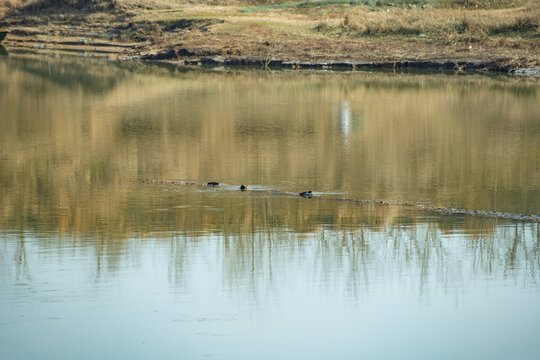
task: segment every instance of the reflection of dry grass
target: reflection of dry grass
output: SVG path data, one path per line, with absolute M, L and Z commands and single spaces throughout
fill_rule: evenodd
M 141 189 L 132 187 L 137 180 L 146 178 L 183 179 L 199 182 L 214 180 L 234 184 L 260 184 L 296 192 L 310 188 L 319 191 L 339 191 L 359 199 L 416 200 L 430 199 L 437 204 L 465 208 L 522 212 L 537 211 L 540 171 L 537 126 L 539 94 L 535 81 L 493 79 L 480 77 L 442 77 L 347 74 L 233 73 L 176 73 L 163 69 L 118 67 L 113 64 L 95 64 L 70 58 L 57 62 L 18 62 L 18 68 L 1 64 L 0 78 L 10 83 L 9 90 L 1 90 L 0 105 L 4 110 L 0 126 L 0 220 L 3 226 L 39 219 L 38 224 L 49 224 L 56 228 L 84 232 L 104 225 L 122 233 L 136 217 L 142 225 L 155 223 L 160 218 L 144 213 L 155 206 L 144 199 L 167 202 L 167 193 L 153 187 L 134 203 Z M 329 205 L 336 224 L 358 224 L 362 217 L 351 208 L 312 202 L 298 209 L 296 202 L 283 202 L 289 204 L 281 209 L 275 204 L 271 221 L 305 231 L 317 224 L 317 217 Z M 215 218 L 215 212 L 164 220 L 184 228 L 211 229 L 227 218 L 227 224 L 261 223 L 251 218 L 252 205 L 246 204 L 246 210 L 235 210 L 230 217 Z M 339 118 L 343 101 L 349 104 L 351 125 L 345 139 Z M 383 209 L 379 221 L 393 221 L 395 213 Z M 217 202 L 217 207 L 235 208 L 233 201 Z M 78 75 L 64 82 L 71 69 Z

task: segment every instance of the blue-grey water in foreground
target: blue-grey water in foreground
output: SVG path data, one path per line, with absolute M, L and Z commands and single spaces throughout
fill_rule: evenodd
M 379 205 L 378 201 L 529 214 L 540 214 L 540 81 L 533 79 L 453 75 L 235 71 L 185 71 L 155 66 L 127 65 L 70 57 L 43 57 L 13 54 L 0 60 L 0 352 L 1 359 L 534 359 L 540 358 L 540 223 L 465 216 L 445 216 L 423 212 L 417 207 Z M 309 200 L 294 194 L 312 189 L 316 195 Z M 223 183 L 215 189 L 202 185 L 210 180 Z M 370 203 L 337 200 L 333 197 L 374 201 Z M 248 184 L 248 192 L 237 191 L 239 184 Z

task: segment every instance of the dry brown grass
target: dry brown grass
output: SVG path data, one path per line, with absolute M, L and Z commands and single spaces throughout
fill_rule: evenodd
M 480 10 L 476 11 L 449 9 L 432 8 L 424 10 L 413 10 L 397 9 L 387 12 L 379 11 L 375 12 L 359 9 L 346 13 L 342 19 L 321 22 L 315 29 L 323 32 L 356 37 L 361 36 L 400 36 L 404 37 L 422 34 L 432 39 L 445 42 L 464 41 L 478 41 L 486 39 L 491 36 L 505 35 L 535 37 L 540 35 L 540 8 L 529 2 L 529 5 L 518 8 L 499 10 Z
M 258 4 L 270 4 L 278 1 L 268 0 L 258 0 L 256 1 L 248 0 L 150 0 L 0 0 L 0 8 L 4 7 L 8 10 L 18 8 L 25 12 L 46 11 L 63 12 L 73 10 L 94 12 L 98 11 L 117 10 L 152 9 L 168 9 L 183 6 L 191 5 L 224 6 Z
M 6 13 L 14 9 L 22 4 L 23 0 L 4 0 L 0 1 L 0 17 L 5 17 Z

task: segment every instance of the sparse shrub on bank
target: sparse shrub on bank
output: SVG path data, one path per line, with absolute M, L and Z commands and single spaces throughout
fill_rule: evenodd
M 90 12 L 111 10 L 115 8 L 117 4 L 117 0 L 26 0 L 19 9 L 24 12 L 41 11 L 49 11 L 60 12 L 73 10 Z
M 518 6 L 527 1 L 528 0 L 464 0 L 438 0 L 435 4 L 439 7 L 457 8 L 474 9 L 472 8 L 481 9 L 487 9 L 508 8 Z

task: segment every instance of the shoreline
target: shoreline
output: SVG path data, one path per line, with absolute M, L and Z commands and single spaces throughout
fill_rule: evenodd
M 52 48 L 40 43 L 31 47 L 18 45 L 12 41 L 7 48 L 0 44 L 5 50 L 25 51 L 36 53 L 52 53 L 56 54 L 67 53 L 74 56 L 81 56 L 93 58 L 105 58 L 109 60 L 121 62 L 138 62 L 150 64 L 161 64 L 184 67 L 203 67 L 215 68 L 219 67 L 234 68 L 254 68 L 272 70 L 309 70 L 332 71 L 387 71 L 400 72 L 404 71 L 468 73 L 473 74 L 502 74 L 525 77 L 540 77 L 540 67 L 535 66 L 529 67 L 514 67 L 498 63 L 494 61 L 479 62 L 465 61 L 441 61 L 429 60 L 381 62 L 343 60 L 329 61 L 309 61 L 305 60 L 293 61 L 274 59 L 270 60 L 247 56 L 237 57 L 192 57 L 174 58 L 168 56 L 168 50 L 162 53 L 137 56 L 127 56 L 122 52 L 110 48 L 116 47 L 121 49 L 137 47 L 133 45 L 103 43 L 97 46 L 107 47 L 107 50 L 96 49 L 94 44 L 92 49 L 85 45 L 81 46 L 75 42 L 68 41 L 55 44 L 66 45 L 72 45 L 68 48 L 58 47 Z
M 241 67 L 255 67 L 275 69 L 360 70 L 406 70 L 496 73 L 525 76 L 540 76 L 540 11 L 536 10 L 533 3 L 506 9 L 444 9 L 433 7 L 422 9 L 406 8 L 393 5 L 388 8 L 372 8 L 365 6 L 331 5 L 316 8 L 272 7 L 258 11 L 224 3 L 220 5 L 180 3 L 142 7 L 127 0 L 117 0 L 118 6 L 109 10 L 87 8 L 69 9 L 55 4 L 50 0 L 40 0 L 49 7 L 34 9 L 22 6 L 13 10 L 0 20 L 0 27 L 9 29 L 10 33 L 2 43 L 6 48 L 77 52 L 89 57 L 100 57 L 121 61 L 163 62 L 180 66 Z
M 266 69 L 278 69 L 299 70 L 304 69 L 338 71 L 368 71 L 387 70 L 400 71 L 404 70 L 421 71 L 449 71 L 467 73 L 503 73 L 512 75 L 531 76 L 540 76 L 540 67 L 522 68 L 517 69 L 492 62 L 467 62 L 461 61 L 457 62 L 451 61 L 440 62 L 427 60 L 428 61 L 406 61 L 384 62 L 340 61 L 324 61 L 320 62 L 275 60 L 267 61 L 263 59 L 249 58 L 217 58 L 185 59 L 177 61 L 151 60 L 142 59 L 142 61 L 160 62 L 171 64 L 190 66 L 198 66 L 217 67 L 221 66 L 230 67 L 256 67 Z

